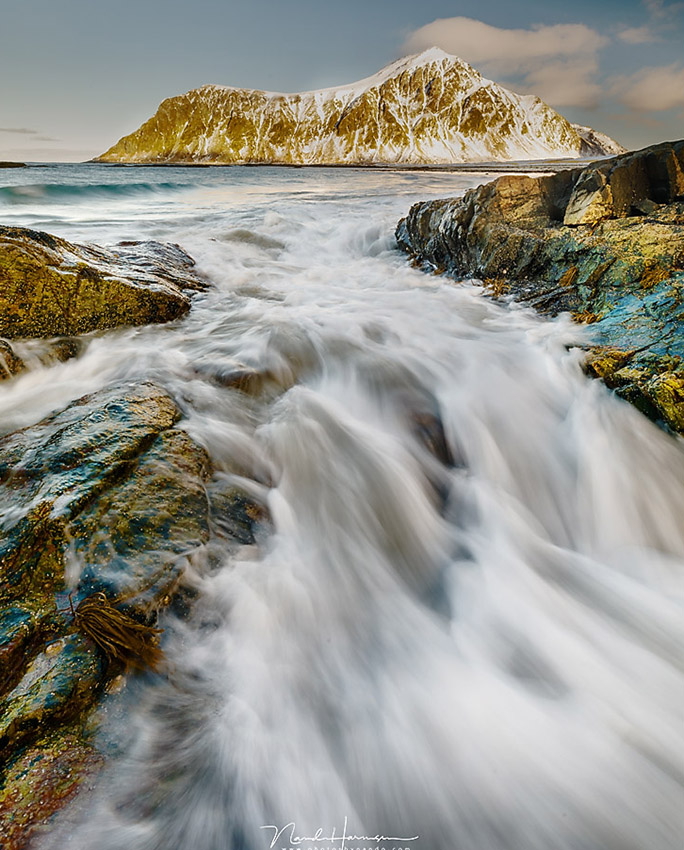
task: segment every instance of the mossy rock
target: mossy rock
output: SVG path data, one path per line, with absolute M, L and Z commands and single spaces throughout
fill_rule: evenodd
M 146 625 L 154 622 L 158 612 L 173 601 L 189 560 L 208 542 L 212 528 L 240 543 L 253 543 L 253 528 L 265 515 L 241 490 L 221 491 L 220 504 L 208 495 L 212 470 L 207 453 L 177 426 L 181 414 L 170 393 L 152 382 L 115 385 L 77 400 L 38 423 L 0 438 L 0 508 L 5 522 L 0 547 L 0 829 L 10 848 L 19 848 L 69 798 L 85 775 L 101 761 L 89 738 L 88 728 L 110 679 L 121 674 L 125 664 L 88 638 L 89 630 L 79 633 L 70 615 L 65 570 L 77 564 L 78 574 L 71 577 L 74 605 L 100 591 L 121 612 Z
M 467 192 L 462 198 L 415 204 L 396 230 L 397 241 L 422 267 L 445 271 L 456 279 L 481 278 L 491 294 L 513 296 L 547 315 L 569 311 L 576 320 L 590 324 L 594 350 L 586 370 L 619 392 L 621 396 L 668 429 L 684 433 L 684 418 L 676 358 L 684 358 L 684 141 L 659 145 L 590 166 L 545 177 L 508 175 Z
M 46 233 L 25 228 L 0 226 L 0 335 L 12 339 L 22 337 L 50 337 L 79 334 L 122 326 L 165 322 L 182 317 L 190 308 L 190 293 L 206 287 L 193 269 L 194 261 L 177 246 L 150 242 L 123 244 L 114 250 L 74 244 Z

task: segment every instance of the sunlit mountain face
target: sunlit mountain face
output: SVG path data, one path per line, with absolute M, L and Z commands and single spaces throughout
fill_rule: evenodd
M 615 153 L 623 150 L 617 142 L 588 128 L 575 126 L 534 95 L 519 95 L 489 80 L 465 62 L 436 48 L 392 63 L 372 77 L 345 86 L 295 94 L 285 94 L 210 85 L 164 100 L 153 117 L 98 158 L 106 162 L 179 162 L 311 164 L 434 163 L 537 159 Z

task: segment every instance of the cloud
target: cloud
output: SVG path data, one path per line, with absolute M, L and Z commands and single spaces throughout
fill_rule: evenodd
M 641 26 L 643 27 L 626 28 L 618 32 L 618 38 L 628 44 L 638 44 L 655 42 L 661 40 L 661 36 L 654 32 L 650 26 Z
M 404 47 L 409 52 L 418 52 L 432 46 L 437 46 L 464 59 L 486 74 L 500 79 L 513 75 L 520 79 L 515 85 L 516 90 L 534 93 L 556 106 L 596 106 L 600 93 L 599 87 L 593 80 L 598 68 L 597 53 L 609 40 L 593 29 L 583 24 L 536 25 L 529 29 L 503 29 L 471 18 L 454 17 L 436 20 L 413 32 L 406 41 Z
M 642 44 L 663 41 L 663 37 L 666 32 L 677 26 L 679 17 L 684 9 L 684 2 L 667 3 L 663 0 L 643 0 L 643 5 L 648 15 L 648 23 L 638 27 L 625 27 L 618 31 L 617 36 L 619 40 L 629 44 Z
M 60 140 L 41 134 L 41 131 L 35 129 L 23 128 L 8 128 L 0 127 L 0 133 L 15 134 L 32 136 L 31 141 L 38 142 L 56 142 Z
M 598 73 L 598 61 L 592 57 L 584 59 L 572 59 L 545 63 L 542 67 L 529 71 L 525 77 L 525 89 L 532 93 L 536 94 L 549 103 L 560 106 L 581 106 L 592 108 L 597 106 L 603 93 L 603 88 L 596 80 Z
M 611 93 L 624 105 L 630 109 L 638 111 L 655 112 L 684 107 L 684 67 L 676 62 L 666 66 L 644 68 L 633 74 L 615 76 L 609 81 Z
M 8 128 L 0 127 L 0 132 L 5 133 L 17 134 L 30 135 L 37 135 L 40 131 L 34 129 L 22 128 Z
M 663 21 L 672 20 L 682 13 L 684 9 L 684 3 L 680 2 L 669 3 L 664 0 L 643 0 L 643 4 L 652 19 Z

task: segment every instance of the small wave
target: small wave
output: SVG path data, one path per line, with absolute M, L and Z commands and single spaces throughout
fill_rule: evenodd
M 182 183 L 162 182 L 164 183 L 109 183 L 82 185 L 45 183 L 0 187 L 0 204 L 13 205 L 43 203 L 51 203 L 57 201 L 65 202 L 87 198 L 100 198 L 104 199 L 134 197 L 144 195 L 178 191 L 189 186 Z

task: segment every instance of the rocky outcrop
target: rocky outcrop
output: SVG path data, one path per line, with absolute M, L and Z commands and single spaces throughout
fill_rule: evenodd
M 479 162 L 497 160 L 523 160 L 608 154 L 622 150 L 616 142 L 585 127 L 577 128 L 535 96 L 516 94 L 485 78 L 463 60 L 434 48 L 391 64 L 372 77 L 345 86 L 294 94 L 285 94 L 211 85 L 165 100 L 152 118 L 98 157 L 98 162 L 342 164 Z
M 613 139 L 605 134 L 584 125 L 572 124 L 573 129 L 576 131 L 582 140 L 580 152 L 580 156 L 587 157 L 614 155 L 622 154 L 627 152 L 625 148 Z
M 100 329 L 164 322 L 178 318 L 189 310 L 192 293 L 205 288 L 205 284 L 193 270 L 194 261 L 176 245 L 165 245 L 153 242 L 123 243 L 114 250 L 74 244 L 45 233 L 24 228 L 0 226 L 0 338 L 47 337 L 81 334 Z M 0 350 L 0 373 L 11 371 L 7 359 L 7 348 Z
M 590 321 L 596 346 L 588 361 L 588 369 L 653 418 L 677 431 L 684 431 L 684 372 L 679 363 L 684 354 L 684 141 L 658 145 L 584 168 L 538 178 L 510 174 L 466 193 L 463 198 L 416 204 L 397 227 L 398 244 L 426 266 L 462 278 L 481 278 L 492 294 L 513 296 L 550 315 L 569 310 L 580 320 Z
M 100 591 L 120 610 L 145 623 L 153 622 L 157 612 L 169 604 L 181 583 L 187 560 L 209 540 L 212 517 L 207 488 L 212 470 L 206 453 L 176 426 L 181 414 L 170 394 L 153 383 L 115 386 L 81 399 L 35 425 L 0 438 L 0 515 L 3 519 L 0 546 L 0 830 L 6 850 L 23 848 L 32 830 L 65 802 L 85 775 L 102 761 L 89 736 L 94 722 L 93 711 L 111 682 L 125 670 L 76 629 L 70 611 L 69 590 L 74 604 Z M 238 490 L 222 494 L 223 531 L 238 542 L 251 540 L 260 509 Z

